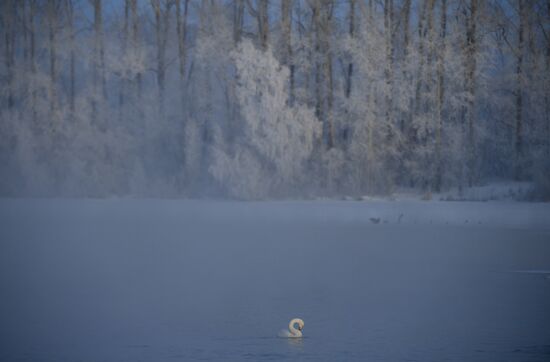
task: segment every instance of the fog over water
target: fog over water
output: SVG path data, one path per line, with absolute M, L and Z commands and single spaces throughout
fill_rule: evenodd
M 0 359 L 7 361 L 104 361 L 225 360 L 406 361 L 547 361 L 550 356 L 550 281 L 544 271 L 550 271 L 550 234 L 548 205 L 515 203 L 511 213 L 501 213 L 503 203 L 460 203 L 402 202 L 295 202 L 273 203 L 191 202 L 163 200 L 1 200 L 0 211 Z M 277 339 L 277 334 L 295 316 L 305 320 L 303 340 Z M 446 210 L 456 223 L 436 218 Z M 505 224 L 515 213 L 517 222 L 512 227 Z M 378 224 L 369 219 L 377 215 L 382 219 Z M 414 222 L 405 222 L 416 210 Z

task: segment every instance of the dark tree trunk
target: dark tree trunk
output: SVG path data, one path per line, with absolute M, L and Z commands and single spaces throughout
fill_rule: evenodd
M 475 130 L 476 117 L 475 112 L 475 99 L 476 81 L 477 53 L 476 26 L 477 22 L 478 0 L 470 0 L 470 12 L 466 19 L 466 43 L 465 47 L 466 55 L 466 95 L 467 93 L 466 105 L 467 145 L 468 185 L 473 186 L 475 180 L 477 180 L 476 139 Z
M 57 17 L 57 2 L 53 0 L 48 3 L 48 8 L 47 12 L 48 26 L 49 52 L 49 59 L 50 93 L 50 122 L 52 122 L 51 130 L 54 131 L 54 115 L 57 108 L 57 41 L 56 37 Z
M 443 117 L 443 108 L 445 91 L 444 78 L 445 70 L 444 63 L 445 65 L 446 37 L 446 27 L 447 19 L 446 15 L 447 7 L 447 0 L 441 0 L 441 9 L 440 30 L 439 35 L 440 35 L 438 52 L 437 77 L 438 82 L 437 87 L 437 113 L 436 136 L 436 171 L 434 188 L 436 192 L 440 192 L 442 183 L 443 172 L 442 141 Z
M 409 53 L 410 39 L 410 22 L 411 4 L 411 0 L 405 0 L 403 7 L 403 27 L 404 37 L 403 35 L 404 43 L 403 42 L 404 50 L 404 60 L 406 61 L 407 58 Z
M 545 65 L 547 78 L 545 90 L 545 101 L 546 123 L 546 154 L 549 160 L 550 158 L 550 85 L 549 87 L 550 81 L 550 36 L 547 36 L 546 41 L 546 54 Z M 550 0 L 547 0 L 547 20 L 550 24 Z
M 294 100 L 294 66 L 292 58 L 292 44 L 291 40 L 292 30 L 292 14 L 293 0 L 282 0 L 281 5 L 281 41 L 280 50 L 282 54 L 281 59 L 282 64 L 289 67 L 289 104 L 292 105 Z
M 137 0 L 130 0 L 130 9 L 132 25 L 132 47 L 135 52 L 139 46 L 139 16 L 137 6 Z M 140 107 L 140 103 L 142 96 L 142 72 L 137 72 L 135 79 L 135 84 L 138 102 L 136 106 Z
M 188 10 L 189 0 L 184 0 L 184 5 L 183 20 L 181 17 L 181 13 L 180 6 L 181 0 L 176 0 L 176 16 L 177 24 L 178 46 L 179 66 L 179 70 L 182 86 L 185 79 L 186 63 L 186 48 L 187 28 L 187 24 Z
M 424 76 L 424 69 L 426 61 L 425 51 L 425 47 L 427 30 L 426 20 L 428 11 L 427 10 L 432 8 L 435 0 L 424 0 L 418 23 L 418 28 L 419 44 L 418 48 L 419 66 L 416 78 L 416 82 L 414 99 L 413 112 L 415 116 L 420 112 L 421 108 L 421 92 L 423 84 Z M 414 136 L 414 143 L 417 142 L 415 134 Z
M 106 87 L 104 73 L 104 61 L 103 38 L 102 7 L 101 0 L 92 0 L 94 12 L 94 58 L 92 64 L 92 86 L 93 90 L 92 101 L 92 123 L 98 125 L 100 129 L 105 130 L 105 126 L 103 119 L 100 123 L 98 119 L 99 110 L 99 106 L 105 98 L 106 94 Z
M 516 88 L 515 92 L 516 104 L 516 114 L 515 137 L 515 155 L 516 159 L 515 172 L 515 178 L 518 180 L 522 179 L 523 175 L 523 127 L 523 76 L 524 78 L 523 62 L 525 41 L 524 37 L 526 22 L 526 11 L 525 0 L 518 0 L 519 21 L 518 36 L 517 63 L 516 64 Z
M 355 18 L 355 4 L 356 0 L 349 0 L 349 16 L 348 14 L 349 22 L 349 34 L 350 38 L 354 38 Z M 348 98 L 350 97 L 352 86 L 353 66 L 354 66 L 352 61 L 349 61 L 347 69 L 346 80 L 345 97 Z
M 269 2 L 268 0 L 257 0 L 257 9 L 255 9 L 250 0 L 247 0 L 248 9 L 251 15 L 256 18 L 258 29 L 258 37 L 260 45 L 263 50 L 267 49 L 269 37 L 269 16 L 268 12 Z
M 16 31 L 15 27 L 16 11 L 15 3 L 11 0 L 6 0 L 2 6 L 4 29 L 4 41 L 5 63 L 7 74 L 7 107 L 10 111 L 13 108 L 15 103 L 13 90 L 15 57 L 15 39 Z
M 36 4 L 34 0 L 30 0 L 29 18 L 30 46 L 30 70 L 33 81 L 34 81 L 36 73 L 36 57 L 35 53 L 36 49 L 35 38 L 35 22 Z M 33 83 L 31 93 L 31 104 L 32 120 L 33 126 L 36 126 L 37 120 L 37 115 L 36 104 L 37 96 L 36 87 Z
M 330 35 L 332 27 L 332 13 L 334 4 L 332 0 L 310 1 L 310 6 L 312 9 L 312 19 L 315 37 L 315 76 L 316 114 L 319 120 L 323 121 L 323 139 L 326 143 L 328 150 L 334 146 L 333 102 L 332 56 L 330 48 Z
M 394 82 L 393 76 L 394 70 L 394 42 L 393 19 L 393 0 L 384 0 L 384 24 L 385 46 L 386 56 L 384 76 L 386 85 L 385 94 L 385 108 L 386 125 L 388 129 L 388 136 L 392 138 L 393 114 L 393 102 L 392 102 Z
M 166 48 L 169 23 L 170 9 L 172 4 L 170 1 L 166 0 L 161 4 L 161 0 L 150 0 L 155 14 L 155 28 L 157 51 L 156 57 L 157 63 L 157 68 L 156 70 L 157 78 L 159 111 L 162 118 L 164 118 L 164 113 L 165 109 L 164 105 L 165 99 L 165 87 L 166 65 Z
M 244 9 L 245 7 L 244 0 L 233 0 L 233 7 L 234 5 L 233 14 L 233 37 L 235 45 L 240 42 L 242 34 L 244 15 Z
M 67 13 L 69 25 L 70 46 L 69 65 L 69 101 L 70 105 L 71 117 L 74 117 L 75 105 L 75 40 L 74 17 L 74 8 L 72 0 L 67 0 L 66 3 L 67 9 Z

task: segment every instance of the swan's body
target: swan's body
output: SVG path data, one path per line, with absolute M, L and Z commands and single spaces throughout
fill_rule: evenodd
M 288 327 L 289 331 L 283 330 L 280 332 L 279 336 L 283 338 L 301 338 L 302 336 L 302 332 L 301 332 L 304 326 L 304 324 L 303 320 L 298 318 L 293 318 L 289 323 Z M 298 325 L 297 329 L 293 326 Z

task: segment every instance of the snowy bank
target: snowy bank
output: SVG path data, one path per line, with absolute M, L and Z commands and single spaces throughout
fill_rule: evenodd
M 127 219 L 158 217 L 171 221 L 192 224 L 196 222 L 247 222 L 252 221 L 264 223 L 290 222 L 295 223 L 323 223 L 328 221 L 340 223 L 358 223 L 380 227 L 392 225 L 442 225 L 476 227 L 525 228 L 550 229 L 550 203 L 504 202 L 464 202 L 448 201 L 431 202 L 412 200 L 389 201 L 383 200 L 355 202 L 345 201 L 281 201 L 247 202 L 178 200 L 144 199 L 106 199 L 102 200 L 82 199 L 2 199 L 0 203 L 0 218 L 3 220 L 27 218 L 30 213 L 41 218 L 45 215 L 73 215 L 77 217 Z

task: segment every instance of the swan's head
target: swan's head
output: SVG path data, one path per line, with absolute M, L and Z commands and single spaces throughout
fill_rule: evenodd
M 292 326 L 293 325 L 297 324 L 297 329 L 300 331 L 302 331 L 305 325 L 303 320 L 298 318 L 296 318 L 291 321 Z

